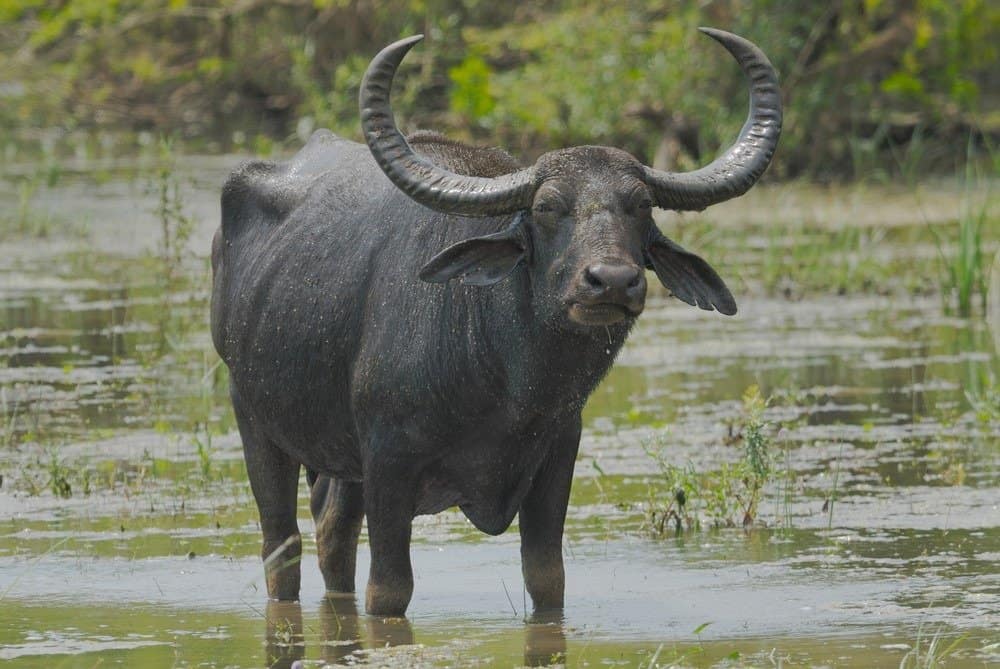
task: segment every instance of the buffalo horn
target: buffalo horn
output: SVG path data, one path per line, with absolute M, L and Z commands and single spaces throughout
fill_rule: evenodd
M 390 103 L 390 91 L 395 72 L 406 54 L 424 36 L 416 35 L 396 42 L 383 49 L 371 62 L 362 81 L 359 98 L 362 126 L 366 141 L 377 163 L 395 185 L 417 202 L 438 211 L 469 216 L 487 216 L 509 213 L 530 207 L 536 186 L 533 168 L 528 168 L 495 178 L 488 178 L 460 175 L 439 167 L 426 158 L 415 153 L 396 126 Z
M 760 177 L 770 163 L 780 134 L 782 119 L 781 101 L 776 71 L 762 51 L 751 42 L 731 33 L 709 28 L 699 29 L 720 43 L 733 55 L 750 81 L 750 101 L 748 117 L 736 141 L 725 153 L 710 164 L 698 170 L 682 173 L 669 173 L 646 167 L 644 180 L 653 190 L 658 207 L 674 210 L 702 210 L 709 206 L 741 195 L 748 191 Z

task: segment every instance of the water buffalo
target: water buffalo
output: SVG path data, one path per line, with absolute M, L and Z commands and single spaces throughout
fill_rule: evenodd
M 537 611 L 563 607 L 562 535 L 585 401 L 608 370 L 645 303 L 647 267 L 680 301 L 732 315 L 737 305 L 723 281 L 705 261 L 666 238 L 653 223 L 652 209 L 697 210 L 745 193 L 766 170 L 780 133 L 781 113 L 776 73 L 761 50 L 746 40 L 721 30 L 702 29 L 733 54 L 750 80 L 750 115 L 736 142 L 712 164 L 689 173 L 658 172 L 615 147 L 583 146 L 548 152 L 527 168 L 499 149 L 471 147 L 425 131 L 404 138 L 395 125 L 388 97 L 395 70 L 419 36 L 397 41 L 374 57 L 361 85 L 360 104 L 366 147 L 321 130 L 288 162 L 248 161 L 233 172 L 223 188 L 221 227 L 213 243 L 212 337 L 231 375 L 231 395 L 261 523 L 268 595 L 279 600 L 299 597 L 301 542 L 295 513 L 300 467 L 306 467 L 321 571 L 329 592 L 354 592 L 356 547 L 363 517 L 367 516 L 371 555 L 365 607 L 370 614 L 404 615 L 414 589 L 409 549 L 412 518 L 457 506 L 478 529 L 493 535 L 504 532 L 518 514 L 524 580 Z

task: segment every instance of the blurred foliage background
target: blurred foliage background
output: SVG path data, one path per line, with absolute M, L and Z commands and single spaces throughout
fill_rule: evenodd
M 995 162 L 1000 131 L 1000 5 L 992 0 L 624 0 L 614 3 L 573 0 L 541 0 L 528 4 L 475 0 L 0 0 L 0 123 L 8 162 L 29 151 L 66 152 L 92 157 L 128 151 L 138 139 L 164 133 L 206 151 L 293 149 L 318 126 L 358 138 L 357 88 L 367 62 L 378 49 L 401 36 L 425 32 L 427 40 L 411 53 L 397 82 L 393 100 L 404 129 L 431 128 L 479 142 L 500 145 L 529 161 L 545 150 L 575 144 L 618 145 L 657 167 L 685 169 L 705 162 L 734 137 L 746 115 L 746 87 L 732 58 L 695 28 L 704 24 L 737 32 L 761 45 L 781 74 L 786 107 L 785 133 L 770 178 L 808 177 L 821 180 L 957 172 L 973 152 Z

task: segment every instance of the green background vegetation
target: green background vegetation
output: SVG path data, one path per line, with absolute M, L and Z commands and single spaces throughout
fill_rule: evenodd
M 549 148 L 582 143 L 614 144 L 663 167 L 686 169 L 709 158 L 736 133 L 746 113 L 742 80 L 727 53 L 695 30 L 705 24 L 741 33 L 762 46 L 781 73 L 786 105 L 786 129 L 771 177 L 849 178 L 956 171 L 970 155 L 988 155 L 1000 132 L 1000 4 L 986 0 L 718 0 L 713 2 L 629 0 L 617 3 L 547 0 L 526 4 L 471 0 L 5 0 L 0 5 L 0 127 L 7 137 L 7 160 L 30 148 L 88 156 L 128 151 L 135 133 L 171 134 L 207 150 L 270 151 L 275 145 L 293 147 L 316 126 L 358 137 L 356 93 L 365 65 L 377 49 L 400 36 L 421 32 L 429 37 L 409 58 L 395 94 L 405 127 L 428 127 L 510 149 L 526 160 Z

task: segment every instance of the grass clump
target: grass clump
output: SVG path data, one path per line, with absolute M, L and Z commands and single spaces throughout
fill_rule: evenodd
M 931 638 L 927 639 L 923 632 L 922 624 L 918 629 L 914 646 L 903 657 L 899 665 L 900 669 L 936 669 L 946 666 L 946 660 L 953 655 L 968 635 L 961 635 L 946 644 L 946 639 L 943 639 L 940 631 L 936 632 Z
M 971 315 L 976 294 L 978 294 L 982 312 L 986 310 L 987 287 L 983 248 L 982 231 L 986 218 L 986 210 L 985 205 L 976 212 L 967 203 L 958 222 L 958 243 L 950 261 L 946 266 L 948 273 L 948 281 L 946 295 L 952 295 L 959 315 L 967 317 Z
M 978 300 L 980 313 L 986 314 L 990 279 L 989 274 L 990 252 L 984 244 L 984 228 L 988 239 L 996 239 L 998 219 L 991 213 L 992 195 L 991 180 L 977 174 L 977 163 L 974 159 L 973 143 L 971 136 L 967 147 L 961 206 L 957 220 L 942 233 L 931 226 L 937 248 L 941 268 L 940 279 L 944 312 L 970 318 Z M 986 185 L 984 197 L 978 199 L 975 195 L 982 185 Z
M 69 481 L 69 470 L 59 460 L 56 453 L 52 452 L 48 465 L 49 485 L 51 492 L 57 497 L 66 499 L 72 496 L 72 487 Z
M 960 217 L 950 229 L 954 231 L 955 239 L 945 239 L 941 233 L 935 232 L 942 271 L 942 296 L 945 312 L 964 317 L 971 316 L 978 301 L 980 313 L 986 314 L 988 289 L 988 253 L 984 250 L 983 230 L 990 222 L 988 204 L 988 198 L 976 206 L 968 196 L 963 199 Z
M 751 528 L 756 522 L 764 488 L 772 474 L 771 440 L 768 423 L 763 418 L 768 401 L 762 396 L 758 386 L 752 384 L 743 394 L 741 415 L 738 428 L 732 431 L 729 441 L 741 445 L 741 456 L 736 462 L 724 463 L 717 469 L 698 472 L 691 463 L 681 467 L 668 461 L 663 449 L 654 450 L 647 448 L 647 452 L 655 461 L 659 469 L 660 482 L 656 489 L 651 491 L 646 513 L 646 526 L 655 536 L 712 528 L 737 527 Z

